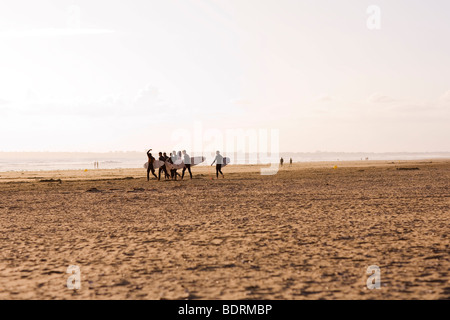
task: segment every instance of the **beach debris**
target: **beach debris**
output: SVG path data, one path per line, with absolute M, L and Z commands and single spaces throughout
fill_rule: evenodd
M 88 169 L 85 169 L 84 172 L 88 172 Z
M 143 188 L 135 188 L 132 190 L 126 192 L 130 193 L 134 193 L 143 192 L 146 190 Z
M 420 170 L 420 168 L 414 167 L 399 167 L 401 168 L 397 168 L 397 170 L 404 170 L 408 171 L 415 170 Z
M 91 188 L 87 190 L 86 191 L 86 192 L 93 193 L 100 193 L 103 191 L 96 189 L 98 188 Z
M 113 284 L 113 286 L 126 286 L 131 284 L 130 282 L 124 279 L 122 279 L 117 283 Z
M 338 169 L 338 166 L 336 165 L 332 168 L 334 169 Z
M 61 179 L 55 179 L 51 178 L 53 179 L 45 179 L 39 180 L 39 182 L 44 183 L 60 183 L 61 185 L 62 181 Z

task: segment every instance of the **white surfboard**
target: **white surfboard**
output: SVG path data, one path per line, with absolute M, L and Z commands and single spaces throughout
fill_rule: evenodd
M 229 163 L 230 165 L 231 159 L 228 157 L 224 157 L 223 160 L 222 168 L 228 165 Z
M 184 162 L 181 160 L 177 160 L 174 164 L 169 164 L 171 163 L 166 162 L 166 166 L 169 170 L 174 169 L 183 169 L 185 165 L 184 166 Z M 195 166 L 202 163 L 206 160 L 206 157 L 200 156 L 196 156 L 198 157 L 191 157 L 191 166 Z M 165 164 L 164 162 L 159 160 L 155 160 L 153 166 L 155 170 L 160 168 L 161 167 Z M 144 168 L 147 169 L 148 167 L 148 162 L 144 163 Z
M 206 160 L 206 157 L 201 156 L 197 156 L 195 157 L 191 157 L 191 166 L 195 166 L 202 163 Z
M 173 164 L 166 161 L 165 163 L 167 170 L 175 170 L 182 169 L 186 166 L 185 165 L 182 161 L 177 161 L 174 163 Z
M 159 160 L 155 160 L 153 164 L 153 167 L 155 170 L 158 169 L 164 165 L 164 162 Z M 144 165 L 144 168 L 147 169 L 148 169 L 148 163 L 147 161 Z

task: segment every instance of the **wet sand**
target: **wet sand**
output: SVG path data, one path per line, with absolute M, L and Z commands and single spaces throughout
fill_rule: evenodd
M 291 168 L 286 164 L 275 176 L 260 176 L 258 166 L 229 166 L 224 169 L 225 179 L 212 180 L 214 167 L 193 167 L 194 179 L 182 181 L 146 181 L 144 169 L 0 173 L 0 299 L 450 299 L 450 161 L 372 161 L 294 164 Z M 366 286 L 366 268 L 372 265 L 380 266 L 381 273 L 381 290 L 369 290 Z M 68 265 L 78 265 L 81 271 L 81 290 L 69 290 L 66 286 Z

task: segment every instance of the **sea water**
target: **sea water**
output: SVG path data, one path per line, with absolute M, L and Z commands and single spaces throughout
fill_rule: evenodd
M 17 171 L 41 171 L 64 170 L 74 170 L 95 169 L 94 163 L 98 161 L 99 169 L 113 169 L 142 168 L 147 159 L 146 154 L 134 152 L 130 153 L 112 152 L 113 153 L 95 154 L 81 154 L 75 153 L 66 154 L 50 153 L 0 153 L 0 172 Z M 338 153 L 314 152 L 312 153 L 282 153 L 272 158 L 272 162 L 278 162 L 279 157 L 283 157 L 285 165 L 289 163 L 289 159 L 292 158 L 293 162 L 352 161 L 381 160 L 390 160 L 394 161 L 403 160 L 442 159 L 450 159 L 450 152 L 436 153 Z M 232 154 L 223 153 L 223 155 L 231 158 L 231 164 L 265 164 L 270 162 L 267 157 L 260 157 L 259 155 L 243 154 Z M 202 154 L 206 157 L 206 161 L 199 165 L 210 165 L 214 159 L 214 154 Z M 192 153 L 191 156 L 200 156 L 201 154 Z

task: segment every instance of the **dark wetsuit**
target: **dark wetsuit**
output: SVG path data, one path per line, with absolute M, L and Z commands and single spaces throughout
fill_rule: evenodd
M 223 176 L 223 174 L 221 170 L 222 164 L 216 164 L 216 176 L 218 179 L 219 173 Z
M 166 166 L 164 166 L 165 170 L 165 177 L 166 179 L 170 179 L 170 175 Z M 171 158 L 165 154 L 163 154 L 164 160 L 164 162 L 169 160 Z
M 166 180 L 167 179 L 169 175 L 165 166 L 166 165 L 164 165 L 159 168 L 158 176 L 158 180 L 160 180 L 161 174 L 161 172 L 164 172 L 165 176 Z M 166 160 L 167 159 L 163 156 L 160 156 L 159 159 L 160 161 L 165 162 Z
M 177 169 L 172 169 L 171 171 L 171 175 L 172 179 L 177 179 L 177 176 L 181 176 L 180 175 L 177 171 Z M 169 157 L 168 161 L 173 164 L 178 160 L 178 156 L 175 154 L 174 156 L 172 153 L 172 157 Z
M 147 181 L 149 181 L 150 177 L 149 175 L 151 170 L 152 173 L 154 177 L 155 175 L 155 178 L 158 178 L 156 174 L 154 169 L 153 164 L 155 160 L 155 159 L 151 154 L 150 152 L 147 152 L 148 160 L 147 177 Z

